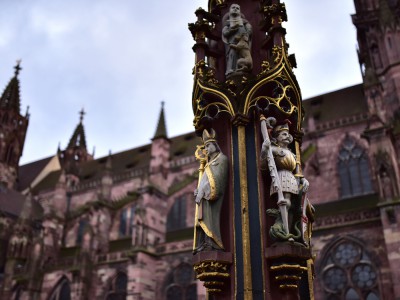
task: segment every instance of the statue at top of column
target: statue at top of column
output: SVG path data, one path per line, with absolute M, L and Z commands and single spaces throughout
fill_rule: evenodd
M 233 75 L 242 72 L 250 72 L 252 69 L 251 44 L 252 26 L 244 17 L 244 16 L 240 11 L 240 7 L 237 3 L 230 6 L 229 12 L 224 16 L 223 21 L 224 26 L 222 32 L 222 39 L 225 44 L 226 64 L 226 76 Z

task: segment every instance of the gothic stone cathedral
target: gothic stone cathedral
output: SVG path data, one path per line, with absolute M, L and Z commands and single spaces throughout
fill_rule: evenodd
M 96 159 L 88 153 L 82 117 L 66 147 L 53 156 L 24 165 L 19 165 L 30 115 L 21 115 L 18 74 L 21 68 L 17 64 L 15 73 L 0 97 L 0 298 L 56 300 L 79 299 L 158 299 L 162 300 L 205 299 L 205 290 L 201 282 L 195 280 L 191 263 L 193 239 L 194 201 L 193 192 L 196 188 L 198 163 L 193 154 L 201 140 L 193 133 L 168 138 L 162 107 L 155 133 L 148 145 Z M 355 0 L 356 14 L 351 17 L 357 30 L 359 60 L 363 77 L 363 83 L 303 101 L 305 112 L 302 162 L 305 175 L 312 184 L 309 194 L 316 211 L 313 229 L 313 248 L 315 256 L 315 299 L 400 299 L 400 25 L 400 0 Z

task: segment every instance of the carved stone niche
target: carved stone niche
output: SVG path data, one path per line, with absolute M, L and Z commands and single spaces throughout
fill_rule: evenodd
M 304 279 L 309 280 L 309 274 L 312 274 L 312 262 L 312 255 L 310 249 L 299 243 L 294 242 L 292 243 L 276 243 L 266 249 L 266 257 L 268 261 L 270 276 L 278 286 L 282 293 L 292 293 L 297 294 L 301 283 Z
M 229 280 L 230 276 L 230 267 L 232 263 L 232 253 L 228 252 L 212 251 L 204 251 L 198 253 L 194 255 L 192 261 L 195 273 L 196 273 L 196 278 L 203 282 L 206 289 L 209 294 L 214 294 L 222 292 L 225 286 L 225 282 Z

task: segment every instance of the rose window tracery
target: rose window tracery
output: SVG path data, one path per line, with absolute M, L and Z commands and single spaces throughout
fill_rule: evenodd
M 335 254 L 334 257 L 335 262 L 343 266 L 349 266 L 353 264 L 357 260 L 359 260 L 360 256 L 360 248 L 355 246 L 355 245 L 348 243 L 343 243 L 338 246 Z
M 352 274 L 352 281 L 360 288 L 370 288 L 375 285 L 377 277 L 377 275 L 374 269 L 368 264 L 359 264 L 353 269 Z
M 374 300 L 379 299 L 378 274 L 375 267 L 365 250 L 358 243 L 348 240 L 343 240 L 335 245 L 325 256 L 322 271 L 322 284 L 325 291 L 326 299 L 338 299 L 350 300 L 363 299 Z

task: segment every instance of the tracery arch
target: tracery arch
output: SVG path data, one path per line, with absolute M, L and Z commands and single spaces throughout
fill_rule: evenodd
M 197 286 L 192 266 L 190 264 L 182 262 L 168 274 L 166 282 L 166 286 L 165 290 L 166 300 L 197 300 Z
M 361 242 L 351 237 L 346 237 L 338 240 L 325 247 L 324 253 L 319 268 L 319 276 L 325 295 L 324 299 L 335 300 L 357 300 L 361 299 L 374 300 L 380 299 L 379 284 L 379 273 L 371 257 Z
M 23 287 L 19 284 L 18 284 L 14 286 L 12 290 L 13 295 L 12 299 L 15 300 L 21 300 L 22 290 L 23 292 Z
M 131 236 L 133 231 L 133 227 L 135 219 L 136 209 L 136 205 L 132 205 L 124 208 L 120 211 L 119 222 L 119 237 L 124 237 Z
M 50 298 L 49 296 L 49 300 L 71 300 L 71 292 L 70 283 L 68 279 L 64 276 L 58 281 L 58 282 L 52 292 Z
M 128 278 L 126 274 L 126 273 L 119 271 L 110 282 L 109 284 L 108 291 L 106 295 L 105 300 L 125 300 L 127 295 L 127 288 Z
M 168 213 L 167 218 L 167 231 L 173 231 L 185 228 L 187 227 L 186 221 L 187 211 L 187 194 L 183 194 L 175 198 L 173 203 Z
M 344 198 L 366 194 L 372 193 L 373 189 L 371 180 L 369 163 L 367 153 L 364 148 L 357 144 L 355 140 L 347 135 L 341 146 L 338 155 L 338 160 L 337 165 L 340 184 L 340 197 Z

